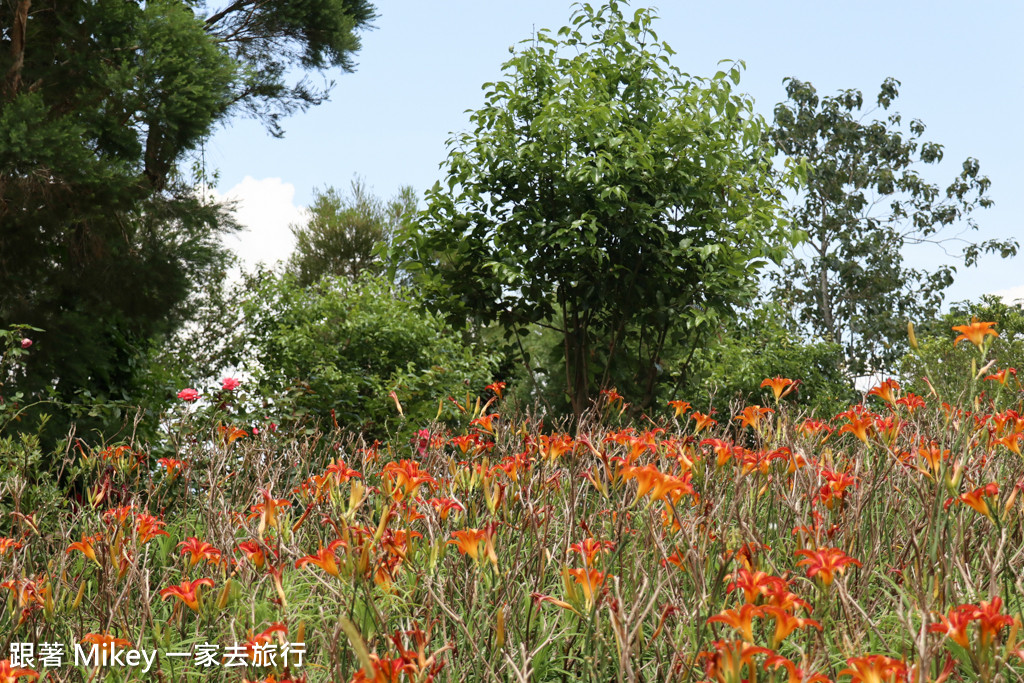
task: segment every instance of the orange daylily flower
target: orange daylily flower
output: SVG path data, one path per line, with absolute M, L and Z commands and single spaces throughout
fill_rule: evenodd
M 789 611 L 775 606 L 767 606 L 763 608 L 763 614 L 769 616 L 775 620 L 776 628 L 773 638 L 771 648 L 776 650 L 782 642 L 796 629 L 804 629 L 808 627 L 817 628 L 820 632 L 823 628 L 819 621 L 810 619 L 797 617 Z
M 184 580 L 178 585 L 170 586 L 159 591 L 159 594 L 163 600 L 173 597 L 177 597 L 193 611 L 199 611 L 201 596 L 199 591 L 200 587 L 205 586 L 211 588 L 215 585 L 211 578 L 202 578 L 194 581 Z
M 261 540 L 267 527 L 279 528 L 280 523 L 277 516 L 277 509 L 291 506 L 291 502 L 285 499 L 274 499 L 270 491 L 265 489 L 260 489 L 260 494 L 264 497 L 264 502 L 251 506 L 249 518 L 259 516 L 260 520 L 258 528 L 258 536 Z
M 187 465 L 186 461 L 165 457 L 157 460 L 157 464 L 164 466 L 167 470 L 169 479 L 173 480 L 178 476 L 179 470 L 183 470 Z
M 691 408 L 691 404 L 688 402 L 680 400 L 671 400 L 667 404 L 675 410 L 674 418 L 678 418 L 687 412 Z
M 767 591 L 768 602 L 769 606 L 777 607 L 793 614 L 798 607 L 807 611 L 808 613 L 812 611 L 812 606 L 804 600 L 789 590 L 788 583 L 784 581 L 769 584 Z
M 456 545 L 461 554 L 468 555 L 475 561 L 481 561 L 480 544 L 484 544 L 484 552 L 487 559 L 496 566 L 497 559 L 494 546 L 494 539 L 496 524 L 492 523 L 479 529 L 471 528 L 453 532 L 455 539 L 446 542 L 450 545 Z
M 823 502 L 829 510 L 833 510 L 837 501 L 841 503 L 845 500 L 846 490 L 850 487 L 855 487 L 857 482 L 854 477 L 844 472 L 835 472 L 823 467 L 820 471 L 820 475 L 829 482 L 822 486 L 818 494 L 813 500 Z
M 474 454 L 482 440 L 478 433 L 460 435 L 449 439 L 449 444 L 456 445 L 464 456 L 472 450 Z
M 363 667 L 356 671 L 351 683 L 398 683 L 408 674 L 414 672 L 414 667 L 402 657 L 398 657 L 391 659 L 381 659 L 371 652 L 370 656 L 373 671 L 367 673 Z
M 923 398 L 909 391 L 905 396 L 896 400 L 896 405 L 903 405 L 907 408 L 909 412 L 913 414 L 917 409 L 926 407 L 926 403 Z
M 319 548 L 317 554 L 301 557 L 296 561 L 295 566 L 297 569 L 309 564 L 315 564 L 332 576 L 340 578 L 340 573 L 335 556 L 336 548 L 345 543 L 340 539 L 336 539 L 329 544 L 327 548 Z
M 992 443 L 996 445 L 1000 445 L 1004 447 L 1008 450 L 1018 455 L 1022 455 L 1021 446 L 1021 442 L 1024 437 L 1021 433 L 1015 433 L 993 440 Z
M 11 665 L 10 659 L 0 661 L 0 683 L 17 683 L 18 679 L 23 678 L 38 679 L 39 674 L 30 669 L 21 667 L 15 667 Z
M 734 419 L 741 422 L 741 428 L 751 426 L 756 430 L 765 416 L 775 412 L 773 409 L 759 406 L 746 406 L 740 415 L 735 416 Z
M 123 527 L 134 512 L 134 508 L 131 504 L 105 510 L 102 517 L 106 523 L 111 524 L 115 523 L 119 526 Z
M 850 658 L 846 661 L 850 668 L 844 669 L 839 672 L 840 676 L 850 676 L 852 683 L 907 683 L 909 671 L 905 662 L 882 655 L 868 655 L 870 656 Z
M 201 561 L 206 560 L 212 563 L 216 563 L 221 557 L 221 551 L 208 542 L 201 541 L 196 537 L 189 537 L 184 541 L 180 542 L 178 546 L 181 550 L 181 555 L 191 554 L 189 566 L 193 567 Z
M 732 627 L 739 632 L 743 640 L 749 643 L 753 643 L 753 618 L 765 616 L 762 608 L 745 602 L 739 609 L 730 609 L 724 610 L 718 614 L 709 618 L 706 623 L 711 623 L 720 622 Z
M 0 588 L 8 588 L 16 598 L 18 608 L 26 608 L 43 607 L 49 592 L 49 588 L 45 577 L 39 580 L 17 579 L 0 582 Z
M 100 564 L 95 551 L 94 544 L 103 539 L 103 534 L 98 534 L 88 537 L 82 537 L 81 541 L 73 543 L 67 548 L 66 553 L 69 554 L 75 550 L 79 550 L 87 557 L 100 566 Z
M 602 390 L 598 393 L 606 398 L 607 404 L 612 404 L 616 402 L 624 401 L 624 397 L 614 387 L 606 390 Z
M 553 462 L 567 452 L 571 451 L 574 447 L 573 439 L 567 434 L 556 434 L 552 435 L 541 435 L 539 438 L 539 447 L 540 455 L 546 460 Z
M 485 386 L 485 390 L 488 390 L 492 392 L 496 395 L 498 399 L 502 399 L 503 392 L 506 386 L 506 382 L 500 381 Z
M 248 636 L 248 640 L 242 645 L 248 654 L 248 658 L 251 663 L 256 660 L 256 647 L 268 644 L 272 639 L 275 633 L 282 634 L 279 638 L 280 644 L 285 644 L 284 636 L 287 636 L 288 628 L 283 622 L 274 622 L 271 626 L 259 634 L 255 635 L 249 629 Z
M 247 558 L 253 563 L 257 570 L 262 570 L 267 558 L 266 550 L 256 541 L 245 541 L 239 543 L 237 548 L 242 551 Z
M 382 474 L 393 486 L 392 495 L 396 503 L 416 497 L 419 487 L 425 484 L 436 486 L 438 482 L 428 474 L 420 469 L 417 462 L 403 459 L 398 462 L 388 463 L 383 469 Z
M 767 378 L 763 380 L 760 386 L 761 388 L 770 387 L 773 393 L 776 403 L 783 397 L 791 393 L 798 383 L 791 379 L 777 376 L 773 378 Z
M 767 475 L 772 461 L 781 459 L 786 460 L 791 455 L 786 447 L 772 451 L 753 451 L 745 449 L 737 449 L 741 474 L 745 476 L 755 472 Z
M 785 668 L 787 673 L 787 683 L 831 683 L 831 680 L 821 673 L 810 673 L 806 672 L 789 659 L 780 655 L 772 654 L 766 658 L 764 665 L 766 672 L 770 666 L 777 670 L 781 667 Z
M 108 656 L 112 655 L 115 648 L 120 647 L 132 647 L 132 642 L 125 639 L 115 637 L 106 632 L 101 633 L 88 633 L 80 642 L 94 645 L 98 645 L 101 656 Z
M 810 418 L 806 418 L 799 425 L 798 430 L 802 437 L 808 438 L 823 433 L 826 437 L 832 432 L 832 428 L 826 423 L 820 420 Z
M 325 474 L 330 476 L 331 479 L 337 486 L 347 482 L 353 478 L 363 478 L 359 472 L 352 469 L 341 459 L 336 459 L 330 463 L 325 470 Z
M 768 594 L 772 586 L 780 584 L 784 587 L 787 585 L 785 580 L 762 571 L 751 571 L 744 567 L 738 570 L 726 588 L 727 593 L 738 589 L 744 591 L 744 599 L 747 604 L 756 604 L 760 597 Z
M 479 560 L 479 546 L 484 540 L 485 535 L 483 531 L 474 528 L 472 529 L 466 529 L 453 532 L 455 539 L 447 542 L 448 545 L 456 545 L 460 553 L 464 555 L 468 555 L 475 561 Z
M 607 553 L 614 549 L 615 545 L 612 541 L 598 541 L 593 538 L 588 538 L 580 543 L 572 544 L 569 550 L 578 552 L 584 556 L 585 565 L 589 567 L 593 566 L 595 557 L 600 553 Z
M 921 445 L 916 454 L 927 463 L 931 474 L 938 475 L 943 463 L 949 461 L 951 454 L 950 449 L 942 449 L 937 442 L 926 443 L 923 439 Z
M 897 381 L 891 378 L 885 380 L 878 386 L 867 392 L 867 396 L 877 396 L 890 405 L 894 405 L 896 400 L 894 393 L 899 391 L 901 387 Z
M 24 547 L 22 543 L 11 538 L 4 537 L 0 537 L 0 556 L 2 556 L 10 549 L 16 550 Z
M 1004 369 L 989 375 L 983 379 L 987 380 L 997 381 L 1001 384 L 1005 386 L 1009 375 L 1016 377 L 1017 372 L 1015 368 L 1006 368 Z
M 662 473 L 655 479 L 651 494 L 651 502 L 664 501 L 676 504 L 683 495 L 690 495 L 697 499 L 697 494 L 692 486 L 692 472 L 686 472 L 681 477 Z
M 498 413 L 492 413 L 494 414 L 483 415 L 470 421 L 470 426 L 476 426 L 481 430 L 490 434 L 494 434 L 494 426 L 493 422 L 500 417 Z
M 941 623 L 931 624 L 928 628 L 928 633 L 943 633 L 960 646 L 966 649 L 970 649 L 967 628 L 976 617 L 977 608 L 973 605 L 961 605 L 951 609 L 948 615 L 937 614 Z
M 149 514 L 140 513 L 135 516 L 137 524 L 136 529 L 139 540 L 144 543 L 147 543 L 158 535 L 169 536 L 169 533 L 160 528 L 166 523 Z
M 1014 618 L 1001 613 L 1002 602 L 1000 597 L 996 596 L 989 601 L 982 601 L 976 606 L 974 614 L 979 623 L 982 650 L 987 649 L 995 637 L 1004 628 L 1014 625 Z
M 757 654 L 773 655 L 774 653 L 766 648 L 754 646 L 744 641 L 714 641 L 715 652 L 703 652 L 698 656 L 705 660 L 705 673 L 708 679 L 721 683 L 732 683 L 736 681 L 754 680 L 756 668 L 752 657 Z M 746 667 L 748 676 L 744 677 L 742 671 Z
M 457 500 L 450 498 L 430 498 L 427 502 L 438 514 L 442 522 L 446 521 L 449 515 L 453 512 L 466 512 L 465 507 Z
M 876 414 L 866 411 L 862 406 L 858 405 L 836 416 L 845 418 L 849 421 L 839 429 L 839 434 L 847 432 L 851 433 L 863 442 L 868 444 L 868 433 L 873 427 Z
M 991 508 L 988 503 L 987 498 L 998 496 L 998 483 L 992 482 L 987 485 L 948 500 L 944 506 L 947 510 L 953 501 L 958 501 L 963 504 L 967 505 L 979 513 L 993 521 L 994 519 Z
M 669 555 L 660 561 L 661 567 L 667 567 L 670 563 L 682 571 L 686 571 L 686 569 L 683 556 L 677 551 Z
M 954 345 L 964 340 L 970 341 L 981 350 L 986 335 L 999 336 L 993 328 L 996 322 L 978 322 L 976 318 L 972 318 L 970 325 L 953 326 L 952 330 L 960 333 L 958 337 L 954 340 Z
M 830 547 L 824 547 L 816 550 L 804 549 L 796 551 L 795 555 L 801 555 L 806 558 L 798 562 L 796 566 L 808 566 L 807 576 L 812 579 L 819 575 L 824 585 L 829 585 L 833 582 L 835 573 L 843 574 L 849 565 L 862 566 L 861 562 L 848 556 L 845 552 L 838 548 Z
M 699 445 L 702 447 L 707 446 L 711 446 L 716 456 L 716 466 L 720 468 L 724 466 L 734 455 L 734 445 L 721 439 L 713 438 L 702 440 Z
M 237 440 L 248 436 L 248 432 L 242 429 L 235 427 L 228 427 L 221 424 L 218 428 L 218 433 L 228 446 Z
M 568 582 L 568 577 L 572 578 L 582 591 L 584 606 L 589 611 L 594 603 L 595 593 L 603 584 L 608 575 L 593 569 L 564 569 L 563 580 L 566 586 L 567 594 L 571 595 L 575 593 Z
M 712 419 L 710 416 L 699 412 L 693 412 L 689 415 L 695 422 L 696 428 L 694 433 L 699 433 L 704 430 L 709 428 L 717 424 L 717 420 Z

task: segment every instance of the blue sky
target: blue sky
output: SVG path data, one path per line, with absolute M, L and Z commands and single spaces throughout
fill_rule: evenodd
M 1013 2 L 759 2 L 749 1 L 629 3 L 659 8 L 655 30 L 675 50 L 674 65 L 692 75 L 712 75 L 720 60 L 745 60 L 747 67 L 740 88 L 754 97 L 759 112 L 769 119 L 774 105 L 784 99 L 783 79 L 789 76 L 813 83 L 822 95 L 853 87 L 864 92 L 866 103 L 872 102 L 882 81 L 890 75 L 903 82 L 893 109 L 927 124 L 925 138 L 944 145 L 945 160 L 927 176 L 944 185 L 958 172 L 964 157 L 978 157 L 983 173 L 991 177 L 994 207 L 975 215 L 981 229 L 971 239 L 1024 236 L 1024 169 L 1024 128 L 1018 123 L 1024 103 L 1024 43 L 1018 36 L 1024 21 L 1024 4 Z M 285 256 L 290 248 L 289 222 L 299 220 L 316 187 L 347 187 L 355 175 L 361 176 L 378 195 L 391 196 L 400 185 L 412 185 L 420 194 L 440 178 L 449 133 L 467 128 L 468 113 L 483 103 L 482 83 L 499 79 L 511 46 L 530 37 L 534 28 L 556 29 L 568 23 L 573 3 L 564 1 L 454 0 L 442 3 L 379 0 L 376 28 L 364 34 L 356 73 L 330 75 L 336 82 L 330 102 L 286 120 L 284 139 L 272 139 L 257 122 L 237 119 L 214 135 L 205 148 L 207 168 L 219 170 L 218 194 L 240 200 L 239 219 L 251 228 L 239 247 L 245 258 L 271 260 Z M 978 269 L 961 270 L 948 298 L 958 300 L 998 291 L 1024 297 L 1024 255 L 1008 261 L 988 256 Z M 912 253 L 913 261 L 925 267 L 942 258 L 941 253 Z

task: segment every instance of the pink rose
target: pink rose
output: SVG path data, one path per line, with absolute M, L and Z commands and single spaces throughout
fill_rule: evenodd
M 33 344 L 32 340 L 28 338 L 23 338 L 20 343 L 22 349 L 26 349 L 30 348 Z
M 199 398 L 200 394 L 196 389 L 192 388 L 187 388 L 178 392 L 177 397 L 182 400 L 188 402 L 194 402 Z
M 222 389 L 225 391 L 232 391 L 236 389 L 240 386 L 240 381 L 234 378 L 222 378 Z

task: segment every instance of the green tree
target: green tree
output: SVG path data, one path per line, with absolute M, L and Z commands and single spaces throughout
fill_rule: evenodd
M 289 226 L 296 240 L 295 250 L 289 259 L 287 269 L 295 274 L 300 285 L 307 286 L 317 281 L 326 274 L 354 279 L 364 272 L 380 272 L 384 265 L 378 254 L 380 249 L 391 242 L 392 237 L 402 224 L 416 211 L 418 200 L 411 187 L 402 187 L 396 196 L 386 202 L 373 195 L 360 180 L 354 180 L 351 185 L 350 196 L 345 196 L 333 187 L 315 192 L 312 204 L 306 210 L 307 218 L 305 222 Z
M 905 266 L 904 258 L 906 246 L 929 243 L 959 250 L 958 258 L 967 266 L 975 265 L 982 253 L 997 253 L 1004 257 L 1017 253 L 1016 240 L 989 240 L 977 244 L 949 235 L 947 230 L 959 225 L 961 232 L 978 229 L 972 212 L 992 204 L 986 193 L 991 181 L 980 173 L 978 160 L 967 158 L 959 174 L 944 188 L 925 179 L 922 167 L 942 161 L 942 145 L 922 140 L 925 125 L 916 119 L 904 127 L 899 113 L 866 122 L 858 113 L 865 103 L 861 91 L 850 89 L 829 97 L 819 97 L 812 84 L 786 79 L 787 101 L 776 106 L 773 134 L 778 151 L 790 158 L 806 160 L 807 185 L 787 210 L 793 225 L 807 233 L 807 241 L 775 276 L 775 297 L 793 307 L 799 324 L 817 337 L 839 343 L 844 347 L 845 370 L 851 377 L 892 369 L 905 349 L 906 322 L 934 317 L 957 268 L 949 264 L 930 271 Z M 886 111 L 898 96 L 899 82 L 890 78 L 883 83 L 876 101 Z
M 799 381 L 799 387 L 784 399 L 784 403 L 796 411 L 828 418 L 859 400 L 854 386 L 842 372 L 842 349 L 838 344 L 821 340 L 806 341 L 789 329 L 785 323 L 787 316 L 781 305 L 774 303 L 763 303 L 722 325 L 712 344 L 700 349 L 692 362 L 696 369 L 689 381 L 677 389 L 677 397 L 691 402 L 700 410 L 705 411 L 707 401 L 721 415 L 730 416 L 747 405 L 756 404 L 772 406 L 772 395 L 770 390 L 761 386 L 764 379 L 780 376 Z
M 289 86 L 284 80 L 288 69 L 351 68 L 351 52 L 359 46 L 355 35 L 373 16 L 372 6 L 362 0 L 238 0 L 218 10 L 183 0 L 70 0 L 59 5 L 6 0 L 0 3 L 0 281 L 0 326 L 25 323 L 43 328 L 19 388 L 30 398 L 54 393 L 61 402 L 81 397 L 128 400 L 150 342 L 170 332 L 189 315 L 192 295 L 203 281 L 223 271 L 227 254 L 219 240 L 232 225 L 227 211 L 200 198 L 178 168 L 216 125 L 245 110 L 260 116 L 278 134 L 280 114 L 317 102 L 323 95 L 302 84 Z
M 568 400 L 576 416 L 588 407 L 597 387 L 609 386 L 617 373 L 630 399 L 649 405 L 662 372 L 661 355 L 667 343 L 699 344 L 711 322 L 751 296 L 763 259 L 781 257 L 785 233 L 775 220 L 776 197 L 767 127 L 752 111 L 752 100 L 733 92 L 741 73 L 738 65 L 707 79 L 688 77 L 670 64 L 671 49 L 656 38 L 652 14 L 643 8 L 626 18 L 615 1 L 603 7 L 579 6 L 569 25 L 554 35 L 543 29 L 503 66 L 505 79 L 486 85 L 485 105 L 471 115 L 473 130 L 450 140 L 446 183 L 428 191 L 426 212 L 403 246 L 410 270 L 422 265 L 420 283 L 433 292 L 452 319 L 497 323 L 510 335 L 522 334 L 534 324 L 554 329 L 560 337 Z
M 401 401 L 410 425 L 417 429 L 427 425 L 437 415 L 438 401 L 450 396 L 463 397 L 468 389 L 479 394 L 492 379 L 498 356 L 467 343 L 459 332 L 448 327 L 440 317 L 426 312 L 414 291 L 394 286 L 382 276 L 366 273 L 355 280 L 326 276 L 307 288 L 300 286 L 292 275 L 263 272 L 254 275 L 246 285 L 247 296 L 239 302 L 244 323 L 237 340 L 243 345 L 236 354 L 260 391 L 279 407 L 287 405 L 295 419 L 330 428 L 332 415 L 339 424 L 378 437 L 397 426 L 399 418 L 390 392 L 394 391 Z

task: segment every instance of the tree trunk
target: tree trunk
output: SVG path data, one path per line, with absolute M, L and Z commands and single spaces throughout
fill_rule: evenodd
M 25 45 L 25 38 L 29 8 L 32 0 L 20 0 L 14 14 L 11 31 L 11 47 L 12 63 L 6 75 L 6 88 L 9 98 L 13 99 L 20 88 L 21 80 L 21 74 L 24 63 Z

